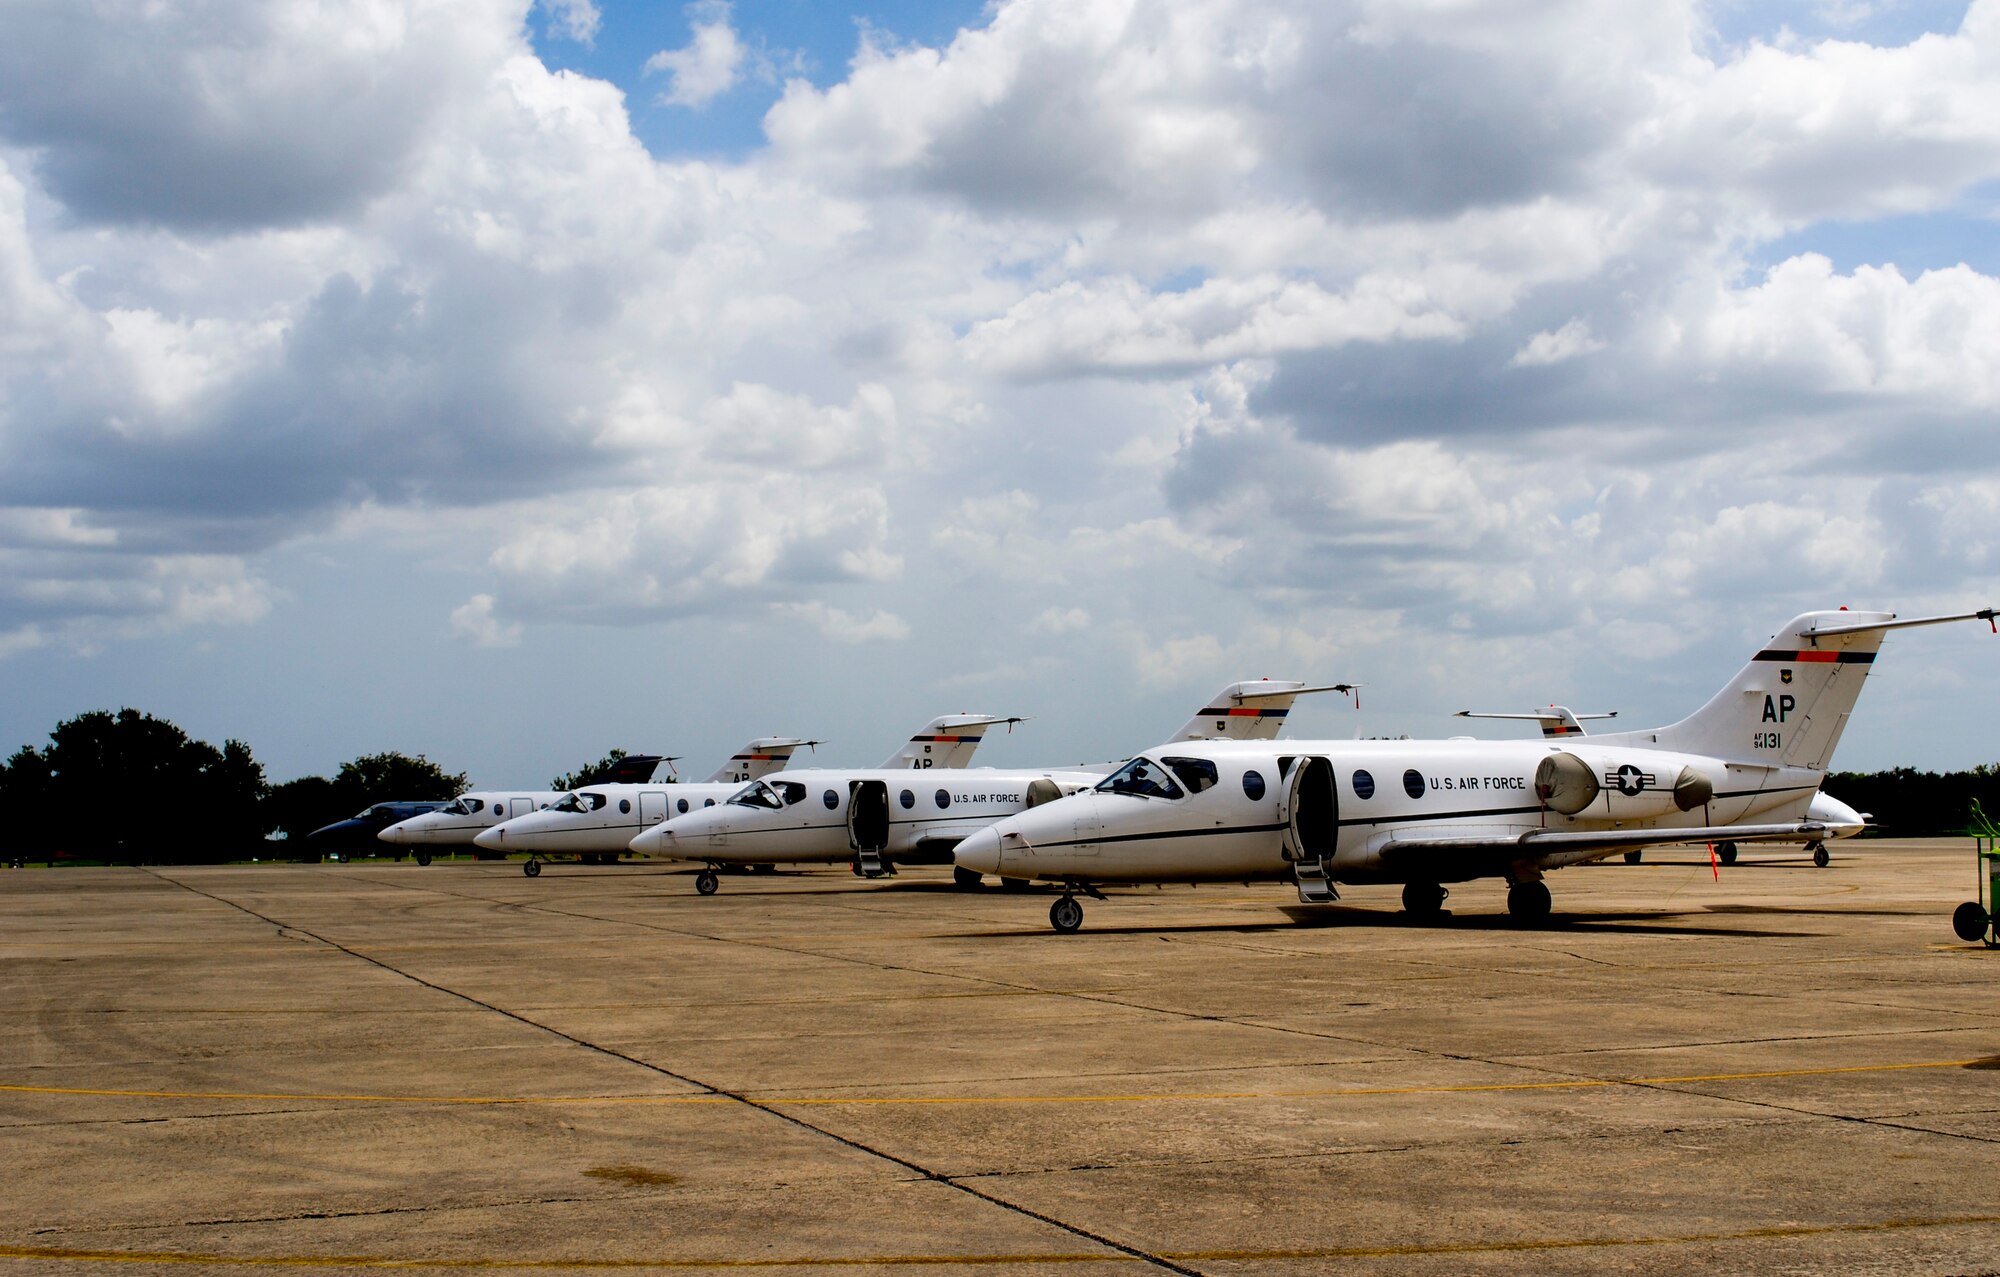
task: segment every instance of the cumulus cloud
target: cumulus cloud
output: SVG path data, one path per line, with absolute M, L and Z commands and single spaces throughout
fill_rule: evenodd
M 601 12 L 593 0 L 538 0 L 549 16 L 551 29 L 568 39 L 590 46 L 601 26 Z
M 0 134 L 36 151 L 38 175 L 73 214 L 93 221 L 153 225 L 198 232 L 237 231 L 351 215 L 407 178 L 433 122 L 491 69 L 513 38 L 489 0 L 450 0 L 418 6 L 380 0 L 325 5 L 308 0 L 198 0 L 168 7 L 127 0 L 84 6 L 60 0 L 25 0 L 8 8 L 9 37 L 0 47 Z
M 1653 640 L 1663 599 L 1722 629 L 1795 589 L 1950 593 L 1991 572 L 2000 283 L 1974 265 L 1842 259 L 1809 251 L 1820 220 L 1961 214 L 1966 193 L 2000 179 L 2000 0 L 1974 0 L 1959 25 L 1892 46 L 1768 33 L 1718 48 L 1697 4 L 1471 3 L 1007 0 L 940 48 L 863 39 L 843 74 L 787 83 L 763 120 L 767 144 L 730 163 L 651 155 L 633 134 L 628 92 L 703 108 L 763 73 L 760 37 L 725 3 L 692 6 L 690 39 L 625 86 L 551 68 L 533 54 L 532 26 L 588 41 L 601 19 L 590 0 L 205 0 L 177 6 L 25 0 L 0 49 L 0 631 L 17 653 L 83 635 L 254 624 L 285 600 L 265 582 L 274 548 L 351 545 L 357 510 L 396 521 L 427 564 L 468 580 L 443 624 L 473 644 L 505 644 L 550 621 L 626 626 L 776 616 L 823 640 L 949 655 L 976 644 L 985 669 L 1036 670 L 1094 644 L 1158 683 L 1177 665 L 1346 661 L 1367 647 L 1443 677 L 1479 635 L 1520 638 L 1503 660 L 1547 671 L 1585 627 Z M 922 642 L 934 616 L 1018 617 L 953 645 Z
M 645 63 L 647 73 L 664 73 L 670 82 L 659 98 L 664 103 L 700 109 L 736 85 L 745 59 L 745 49 L 731 23 L 731 4 L 726 0 L 703 0 L 688 7 L 692 30 L 692 41 L 682 48 L 657 52 Z
M 773 611 L 777 616 L 804 621 L 826 638 L 846 645 L 874 641 L 900 641 L 910 636 L 910 626 L 900 616 L 879 609 L 865 616 L 856 615 L 815 600 L 801 603 L 783 603 L 774 605 Z
M 496 600 L 492 594 L 483 593 L 474 595 L 450 613 L 450 624 L 454 633 L 480 647 L 507 647 L 519 645 L 524 628 L 518 623 L 502 623 L 496 615 Z

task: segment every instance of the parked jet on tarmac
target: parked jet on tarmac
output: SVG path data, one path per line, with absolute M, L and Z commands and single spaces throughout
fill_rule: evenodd
M 779 772 L 744 787 L 721 806 L 678 817 L 633 839 L 634 852 L 706 863 L 695 884 L 702 895 L 718 889 L 717 869 L 723 866 L 852 862 L 857 873 L 872 877 L 893 873 L 895 863 L 950 863 L 952 847 L 966 834 L 998 819 L 1089 787 L 1104 775 L 1104 766 L 1051 769 L 937 769 L 916 783 L 904 771 L 816 769 Z M 1352 689 L 1348 686 L 1310 688 L 1292 681 L 1257 680 L 1229 684 L 1180 729 L 1174 740 L 1261 740 L 1276 736 L 1295 697 L 1311 692 Z M 964 871 L 954 875 L 961 886 L 977 886 L 980 875 Z
M 1647 846 L 1692 842 L 1815 841 L 1844 832 L 1807 814 L 1886 631 L 1963 620 L 1997 621 L 1994 608 L 1965 614 L 1898 621 L 1892 613 L 1810 612 L 1790 621 L 1705 707 L 1670 727 L 1554 741 L 1323 741 L 1175 743 L 1141 754 L 1093 789 L 1008 818 L 961 841 L 954 858 L 965 870 L 1062 884 L 1049 916 L 1058 933 L 1078 930 L 1083 912 L 1077 894 L 1094 895 L 1097 884 L 1272 880 L 1292 881 L 1307 904 L 1335 900 L 1334 883 L 1402 883 L 1404 909 L 1418 916 L 1439 916 L 1449 883 L 1495 876 L 1508 881 L 1508 912 L 1530 923 L 1548 917 L 1553 902 L 1543 876 L 1553 869 Z
M 756 740 L 716 774 L 697 784 L 598 786 L 582 787 L 548 807 L 479 834 L 475 844 L 491 852 L 530 852 L 522 870 L 530 877 L 539 876 L 542 860 L 554 855 L 575 855 L 586 860 L 614 861 L 627 852 L 636 835 L 668 819 L 719 803 L 748 783 L 784 768 L 798 746 L 818 744 L 801 738 L 769 738 Z M 963 767 L 969 763 L 989 727 L 1021 720 L 978 714 L 955 714 L 933 718 L 882 766 L 896 771 Z
M 438 847 L 450 853 L 474 846 L 478 834 L 506 821 L 555 804 L 563 798 L 566 791 L 473 791 L 381 829 L 375 837 L 393 844 L 418 848 L 414 855 L 419 865 L 427 865 Z M 610 780 L 636 783 L 650 778 L 663 757 L 651 755 L 629 755 L 616 762 Z

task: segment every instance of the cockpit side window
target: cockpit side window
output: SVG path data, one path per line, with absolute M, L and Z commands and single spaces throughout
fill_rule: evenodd
M 566 794 L 553 805 L 550 810 L 567 813 L 582 813 L 585 808 L 578 793 L 571 792 Z
M 1215 762 L 1203 759 L 1179 757 L 1168 757 L 1161 760 L 1164 764 L 1186 787 L 1189 792 L 1197 794 L 1216 785 L 1220 776 Z
M 1141 757 L 1133 760 L 1095 787 L 1100 791 L 1144 797 L 1176 800 L 1183 797 L 1183 792 L 1160 763 Z
M 788 781 L 777 782 L 776 787 L 781 794 L 784 804 L 788 806 L 802 801 L 806 796 L 806 787 L 803 783 Z

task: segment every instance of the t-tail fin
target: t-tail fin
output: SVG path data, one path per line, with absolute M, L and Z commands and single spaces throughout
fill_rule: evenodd
M 1820 611 L 1803 614 L 1784 626 L 1721 691 L 1690 717 L 1658 730 L 1591 737 L 1598 744 L 1655 744 L 1666 749 L 1757 764 L 1825 771 L 1887 631 L 1962 620 L 1996 620 L 1993 608 L 1970 613 L 1902 620 L 1887 612 Z
M 799 738 L 766 737 L 755 739 L 739 750 L 704 783 L 745 783 L 784 768 L 798 747 L 815 745 L 820 742 Z
M 943 715 L 932 720 L 900 750 L 881 765 L 885 769 L 967 768 L 987 729 L 996 724 L 1012 725 L 1025 720 L 1019 717 L 1001 717 L 979 714 Z
M 1204 707 L 1169 739 L 1174 740 L 1208 739 L 1271 740 L 1278 736 L 1295 699 L 1301 695 L 1325 691 L 1354 692 L 1356 685 L 1342 684 L 1310 687 L 1298 681 L 1263 679 L 1231 683 L 1204 703 Z

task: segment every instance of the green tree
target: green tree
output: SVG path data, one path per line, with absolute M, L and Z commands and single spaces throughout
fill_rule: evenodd
M 611 775 L 621 761 L 629 756 L 629 752 L 621 748 L 613 748 L 598 762 L 586 765 L 576 771 L 562 774 L 552 778 L 549 786 L 551 790 L 568 791 L 604 781 Z
M 261 824 L 267 834 L 274 833 L 288 840 L 301 840 L 315 829 L 353 815 L 355 810 L 343 806 L 342 798 L 332 781 L 323 776 L 311 775 L 272 786 L 262 804 Z
M 21 855 L 63 852 L 87 858 L 126 861 L 234 857 L 251 854 L 261 832 L 260 801 L 267 788 L 261 766 L 244 743 L 229 739 L 221 749 L 191 738 L 173 723 L 130 708 L 90 712 L 58 724 L 44 750 L 26 746 L 9 760 L 0 789 L 10 807 L 20 803 L 31 818 L 21 823 Z
M 342 817 L 352 815 L 373 803 L 386 801 L 450 799 L 469 788 L 467 773 L 448 773 L 421 754 L 414 757 L 392 751 L 358 757 L 342 764 L 332 782 L 335 793 L 343 803 Z

